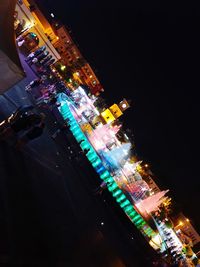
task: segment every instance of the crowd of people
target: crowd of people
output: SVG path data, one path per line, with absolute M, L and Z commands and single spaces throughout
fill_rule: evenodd
M 59 105 L 57 102 L 57 96 L 58 92 L 64 91 L 68 94 L 69 93 L 65 86 L 63 82 L 55 76 L 50 67 L 53 62 L 51 54 L 49 57 L 49 51 L 46 50 L 46 46 L 43 46 L 32 52 L 28 55 L 25 60 L 30 67 L 34 64 L 36 68 L 38 77 L 33 80 L 28 84 L 26 85 L 25 89 L 31 96 L 33 104 L 31 108 L 29 107 L 27 112 L 27 107 L 21 107 L 11 114 L 11 116 L 0 123 L 0 141 L 8 141 L 8 143 L 12 143 L 15 147 L 20 149 L 25 145 L 32 140 L 41 136 L 44 130 L 45 126 L 45 115 L 42 113 L 38 113 L 34 108 L 47 106 L 50 110 L 54 107 Z
M 20 149 L 30 141 L 42 135 L 44 128 L 45 124 L 44 122 L 45 118 L 45 114 L 41 113 L 37 113 L 33 111 L 34 107 L 33 106 L 25 107 L 27 106 L 23 107 L 20 107 L 5 120 L 0 123 L 0 140 L 2 140 L 7 141 L 12 140 L 12 145 L 16 146 L 15 147 Z
M 42 46 L 35 51 L 30 53 L 26 58 L 26 62 L 30 65 L 34 64 L 37 68 L 43 67 L 47 67 L 54 63 L 55 60 L 52 55 L 49 55 L 49 51 L 46 50 L 46 46 Z

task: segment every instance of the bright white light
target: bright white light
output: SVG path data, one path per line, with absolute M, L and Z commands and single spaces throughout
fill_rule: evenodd
M 53 13 L 50 14 L 53 19 L 55 17 Z
M 101 222 L 102 227 L 104 224 L 104 222 Z
M 126 104 L 124 104 L 126 103 L 122 104 L 122 108 L 126 108 Z

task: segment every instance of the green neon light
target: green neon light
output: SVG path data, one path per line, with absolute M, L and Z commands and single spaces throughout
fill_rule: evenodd
M 60 94 L 57 100 L 61 102 L 61 106 L 59 109 L 61 114 L 65 120 L 70 119 L 70 129 L 77 141 L 84 140 L 79 146 L 83 149 L 91 149 L 86 155 L 88 159 L 96 171 L 99 175 L 101 179 L 108 183 L 108 189 L 119 204 L 126 214 L 134 224 L 144 235 L 144 236 L 151 237 L 155 235 L 155 232 L 151 228 L 141 216 L 141 215 L 137 213 L 133 206 L 122 191 L 118 186 L 109 172 L 104 166 L 100 158 L 82 131 L 79 125 L 74 117 L 71 112 L 67 102 L 68 99 L 67 96 L 64 96 L 66 100 L 64 102 L 62 98 L 62 94 Z

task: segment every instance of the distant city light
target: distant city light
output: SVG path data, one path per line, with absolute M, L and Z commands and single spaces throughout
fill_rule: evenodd
M 104 224 L 104 222 L 101 222 L 102 227 Z
M 181 220 L 179 223 L 179 226 L 183 226 L 183 222 Z
M 53 19 L 55 17 L 53 13 L 50 14 Z
M 122 104 L 122 108 L 126 108 L 126 104 L 124 104 L 126 103 Z
M 66 66 L 64 65 L 63 66 L 62 64 L 61 69 L 63 72 L 66 68 Z
M 125 133 L 124 135 L 126 139 L 129 139 L 127 135 Z

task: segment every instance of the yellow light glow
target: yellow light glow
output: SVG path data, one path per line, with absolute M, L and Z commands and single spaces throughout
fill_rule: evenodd
M 120 117 L 123 113 L 122 112 L 117 104 L 114 104 L 110 107 L 109 108 L 110 110 L 114 116 L 116 118 Z
M 183 226 L 185 224 L 181 221 L 180 220 L 178 225 L 180 226 Z
M 79 72 L 74 72 L 73 75 L 74 79 L 80 83 L 81 85 L 82 82 L 79 76 L 80 76 Z
M 136 167 L 136 169 L 137 171 L 141 171 L 142 169 L 142 167 L 138 164 Z
M 163 248 L 162 247 L 162 240 L 159 234 L 157 234 L 153 237 L 152 237 L 150 241 L 149 242 L 149 243 L 155 250 Z
M 66 66 L 64 65 L 63 66 L 62 64 L 61 69 L 63 72 L 66 68 Z
M 115 118 L 109 109 L 107 109 L 101 113 L 101 117 L 105 120 L 106 123 L 110 123 L 114 121 L 115 119 Z
M 187 218 L 186 221 L 189 222 L 191 221 Z

